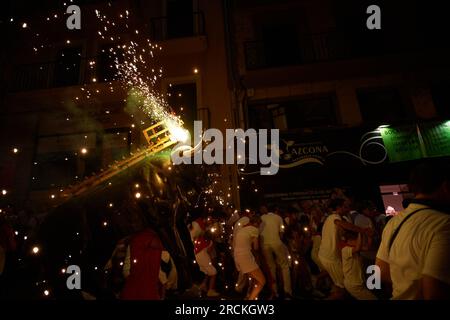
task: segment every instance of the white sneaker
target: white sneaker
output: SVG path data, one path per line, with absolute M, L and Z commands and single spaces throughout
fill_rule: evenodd
M 221 294 L 214 290 L 209 290 L 207 293 L 207 297 L 216 297 L 220 295 Z

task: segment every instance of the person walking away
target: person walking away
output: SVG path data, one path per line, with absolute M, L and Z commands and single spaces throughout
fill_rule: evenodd
M 276 272 L 277 266 L 281 269 L 284 293 L 286 298 L 290 298 L 292 294 L 290 271 L 289 266 L 288 251 L 286 247 L 283 243 L 280 236 L 284 229 L 283 221 L 280 215 L 275 213 L 275 208 L 272 207 L 270 212 L 263 206 L 260 212 L 267 212 L 260 217 L 262 221 L 260 228 L 261 241 L 264 258 L 269 269 L 271 278 L 271 283 L 272 297 L 277 297 L 278 295 Z
M 239 271 L 253 280 L 251 290 L 245 300 L 256 300 L 264 286 L 266 281 L 263 273 L 257 263 L 253 252 L 259 251 L 259 230 L 258 228 L 261 222 L 260 217 L 255 215 L 250 218 L 249 223 L 244 226 L 237 231 L 234 243 L 234 256 L 236 265 Z
M 216 297 L 220 295 L 215 289 L 216 280 L 217 276 L 217 269 L 213 266 L 210 254 L 213 242 L 205 238 L 206 226 L 207 220 L 203 217 L 201 217 L 196 220 L 192 222 L 190 231 L 192 240 L 194 244 L 194 251 L 197 263 L 200 269 L 205 275 L 204 281 L 201 286 L 202 291 L 207 291 L 207 297 Z
M 125 300 L 161 300 L 160 291 L 159 275 L 160 267 L 161 255 L 163 248 L 162 244 L 157 234 L 152 230 L 148 228 L 131 236 L 129 252 L 129 274 L 125 281 L 125 284 L 120 297 Z
M 342 266 L 341 250 L 339 248 L 339 244 L 342 230 L 348 230 L 356 232 L 365 232 L 364 230 L 348 222 L 344 221 L 342 217 L 346 215 L 349 211 L 347 200 L 336 198 L 331 200 L 329 205 L 332 212 L 325 220 L 322 231 L 322 239 L 318 256 L 323 268 L 327 271 L 334 284 L 332 291 L 328 299 L 332 300 L 337 299 L 342 299 L 345 294 L 344 278 Z

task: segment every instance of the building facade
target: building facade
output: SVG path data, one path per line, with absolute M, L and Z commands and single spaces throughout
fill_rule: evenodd
M 360 159 L 355 162 L 355 157 L 361 157 L 361 150 L 356 150 L 347 158 L 342 157 L 338 164 L 324 165 L 324 156 L 331 156 L 330 143 L 336 144 L 333 154 L 342 153 L 350 148 L 359 148 L 359 140 L 365 133 L 377 131 L 380 136 L 380 127 L 413 125 L 435 121 L 449 121 L 449 96 L 445 91 L 449 84 L 449 44 L 444 40 L 449 30 L 439 6 L 427 9 L 420 5 L 420 1 L 378 1 L 381 11 L 381 30 L 369 30 L 366 25 L 369 1 L 288 1 L 232 1 L 232 28 L 233 68 L 240 126 L 248 128 L 280 128 L 282 145 L 296 152 L 287 156 L 302 160 L 306 156 L 302 152 L 311 153 L 316 162 L 281 169 L 277 177 L 268 179 L 240 172 L 239 181 L 247 187 L 240 187 L 245 194 L 253 193 L 256 198 L 270 200 L 270 195 L 288 199 L 295 199 L 313 193 L 310 189 L 326 189 L 332 186 L 362 188 L 373 184 L 377 189 L 365 191 L 380 193 L 379 186 L 404 184 L 411 162 L 389 165 L 389 156 L 375 167 Z M 354 137 L 358 146 L 348 146 Z M 366 169 L 357 170 L 359 164 Z M 327 146 L 326 155 L 322 149 Z
M 202 120 L 204 128 L 212 127 L 224 130 L 229 127 L 232 120 L 224 24 L 224 7 L 222 1 L 184 0 L 134 1 L 130 0 L 99 1 L 76 1 L 81 10 L 81 30 L 68 30 L 66 26 L 66 9 L 73 1 L 56 4 L 49 0 L 36 4 L 25 1 L 11 1 L 6 4 L 2 22 L 2 30 L 9 45 L 2 48 L 2 64 L 3 76 L 1 115 L 1 155 L 2 188 L 8 201 L 21 205 L 28 201 L 48 206 L 61 189 L 77 182 L 127 155 L 145 143 L 142 130 L 151 125 L 150 119 L 143 116 L 136 118 L 130 108 L 129 93 L 115 77 L 111 66 L 115 60 L 109 51 L 135 36 L 144 41 L 148 39 L 155 45 L 154 56 L 155 65 L 162 68 L 162 76 L 157 81 L 154 89 L 164 95 L 175 113 L 181 116 L 188 128 L 192 127 L 193 120 Z M 222 192 L 230 192 L 234 169 L 224 166 L 218 169 Z M 95 10 L 105 14 L 105 25 L 118 27 L 115 33 L 100 37 L 103 26 L 96 16 Z

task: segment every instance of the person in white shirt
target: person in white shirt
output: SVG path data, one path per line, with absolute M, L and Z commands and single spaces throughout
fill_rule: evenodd
M 377 300 L 376 296 L 371 292 L 370 292 L 365 284 L 362 267 L 363 265 L 361 257 L 359 254 L 362 251 L 366 251 L 369 247 L 363 247 L 363 243 L 361 233 L 355 233 L 347 230 L 344 234 L 344 245 L 341 251 L 342 257 L 342 262 L 344 278 L 344 284 L 345 288 L 355 299 L 362 300 Z
M 244 214 L 248 214 L 242 217 L 238 220 L 236 222 L 233 227 L 232 242 L 233 255 L 234 255 L 234 251 L 235 245 L 236 235 L 238 231 L 248 224 L 249 224 L 250 220 L 249 216 L 251 216 L 250 211 L 249 211 Z M 237 267 L 238 271 L 238 278 L 235 287 L 235 291 L 239 293 L 241 293 L 243 290 L 247 283 L 247 278 L 244 273 L 242 273 Z
M 263 254 L 271 275 L 271 284 L 272 296 L 276 297 L 278 292 L 277 288 L 276 273 L 277 265 L 281 270 L 285 295 L 289 299 L 292 295 L 292 289 L 289 265 L 288 250 L 281 240 L 280 235 L 284 229 L 283 220 L 279 214 L 268 212 L 267 207 L 263 206 L 259 209 L 263 215 L 261 217 L 262 222 L 260 229 L 260 234 Z
M 376 209 L 374 204 L 370 201 L 361 201 L 357 206 L 357 213 L 354 219 L 354 224 L 360 228 L 370 230 L 372 235 L 371 240 L 375 240 L 377 245 L 379 242 L 379 238 L 376 231 L 374 223 L 372 219 L 376 213 Z M 363 250 L 365 251 L 360 253 L 366 265 L 372 264 L 375 259 L 376 253 L 376 247 L 368 247 L 368 250 Z M 362 245 L 366 247 L 368 246 L 369 236 L 362 234 Z M 373 241 L 370 242 L 373 243 Z
M 329 206 L 333 213 L 327 217 L 324 223 L 322 231 L 322 238 L 318 255 L 323 268 L 327 271 L 334 284 L 332 292 L 328 299 L 342 299 L 345 293 L 344 278 L 342 266 L 341 252 L 338 245 L 341 237 L 341 230 L 343 229 L 358 232 L 364 232 L 366 231 L 352 224 L 343 220 L 342 216 L 346 215 L 349 211 L 348 201 L 337 198 L 336 199 L 332 199 Z
M 260 217 L 256 216 L 252 216 L 247 224 L 243 226 L 237 231 L 234 243 L 234 257 L 236 266 L 240 272 L 250 277 L 253 281 L 251 290 L 245 300 L 256 300 L 260 292 L 263 288 L 265 284 L 265 277 L 257 263 L 252 251 L 257 251 L 259 248 L 259 232 L 258 228 L 261 221 Z
M 381 269 L 382 288 L 388 289 L 393 299 L 450 299 L 450 170 L 449 165 L 433 164 L 421 164 L 412 171 L 410 187 L 415 196 L 407 208 L 389 221 L 384 229 L 380 246 L 377 255 L 376 263 Z

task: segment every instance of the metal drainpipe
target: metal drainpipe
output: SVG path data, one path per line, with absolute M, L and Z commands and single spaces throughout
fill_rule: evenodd
M 234 53 L 232 49 L 233 45 L 231 37 L 231 30 L 230 19 L 233 19 L 230 15 L 231 9 L 230 11 L 231 0 L 222 0 L 222 6 L 224 22 L 224 36 L 227 60 L 227 67 L 229 79 L 229 83 L 232 91 L 231 98 L 233 126 L 236 128 L 242 127 L 241 106 L 239 99 L 239 81 L 235 71 L 236 62 L 234 58 Z M 229 177 L 231 185 L 239 186 L 238 171 L 237 165 L 234 165 Z M 240 209 L 240 194 L 237 188 L 233 192 L 233 201 L 236 207 Z

